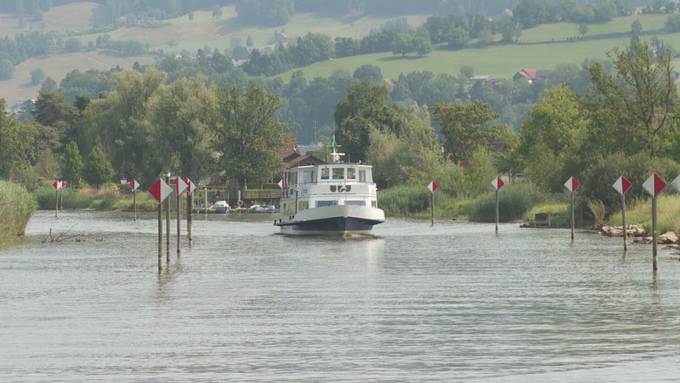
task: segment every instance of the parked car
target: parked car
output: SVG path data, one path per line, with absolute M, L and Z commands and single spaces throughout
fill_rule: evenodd
M 209 208 L 209 211 L 215 213 L 221 214 L 225 214 L 231 211 L 231 209 L 229 205 L 226 201 L 217 201 L 213 206 Z

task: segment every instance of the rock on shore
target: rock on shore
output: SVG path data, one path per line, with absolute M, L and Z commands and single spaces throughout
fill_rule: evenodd
M 609 226 L 605 225 L 600 228 L 600 232 L 604 235 L 611 237 L 623 237 L 623 226 Z M 629 237 L 644 237 L 648 235 L 643 225 L 627 225 L 627 233 Z

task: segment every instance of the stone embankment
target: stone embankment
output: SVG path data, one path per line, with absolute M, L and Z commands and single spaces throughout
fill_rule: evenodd
M 629 238 L 633 238 L 633 243 L 651 244 L 653 240 L 651 234 L 641 225 L 627 225 L 627 233 Z M 657 243 L 660 244 L 670 245 L 675 248 L 680 248 L 680 239 L 674 232 L 667 232 L 657 237 Z M 600 227 L 599 232 L 603 235 L 611 237 L 623 237 L 623 226 L 605 226 Z

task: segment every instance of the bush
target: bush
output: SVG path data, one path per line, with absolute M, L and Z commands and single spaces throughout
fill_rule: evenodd
M 500 221 L 505 222 L 521 219 L 531 208 L 547 199 L 533 184 L 526 182 L 511 185 L 500 191 L 499 195 L 500 203 Z M 476 200 L 471 208 L 470 215 L 470 220 L 478 222 L 495 222 L 495 217 L 496 205 L 495 192 L 490 192 L 485 194 Z
M 26 189 L 21 186 L 4 181 L 0 181 L 0 214 L 3 218 L 0 222 L 0 244 L 12 241 L 25 234 L 25 229 L 28 222 L 34 212 L 36 207 L 35 203 Z
M 425 211 L 430 208 L 431 194 L 425 186 L 409 185 L 405 185 L 392 188 L 379 193 L 379 207 L 384 210 L 387 215 L 394 216 L 407 216 L 416 214 Z
M 654 171 L 671 182 L 680 172 L 680 165 L 671 159 L 663 158 L 651 158 L 646 154 L 642 153 L 632 156 L 618 153 L 601 158 L 584 172 L 582 196 L 589 200 L 598 200 L 603 202 L 606 208 L 606 215 L 609 216 L 620 208 L 620 196 L 612 187 L 613 183 L 622 175 L 626 176 L 634 185 L 627 197 L 633 199 L 647 196 L 641 186 L 644 182 Z

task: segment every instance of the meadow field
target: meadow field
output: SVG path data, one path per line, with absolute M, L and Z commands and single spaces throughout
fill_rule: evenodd
M 380 67 L 385 78 L 396 79 L 402 73 L 417 71 L 430 71 L 436 73 L 458 74 L 461 68 L 465 66 L 473 67 L 477 75 L 487 75 L 497 78 L 508 78 L 522 68 L 552 69 L 559 64 L 580 64 L 586 59 L 604 59 L 611 50 L 617 47 L 623 47 L 630 42 L 628 38 L 599 39 L 568 42 L 519 45 L 515 44 L 494 45 L 481 48 L 471 48 L 455 51 L 439 49 L 422 58 L 412 55 L 405 57 L 384 53 L 358 56 L 331 60 L 314 64 L 297 70 L 302 70 L 307 78 L 325 77 L 338 70 L 352 72 L 361 65 L 370 64 Z M 680 41 L 680 33 L 660 36 L 671 45 Z M 281 78 L 288 79 L 295 70 L 280 75 Z

